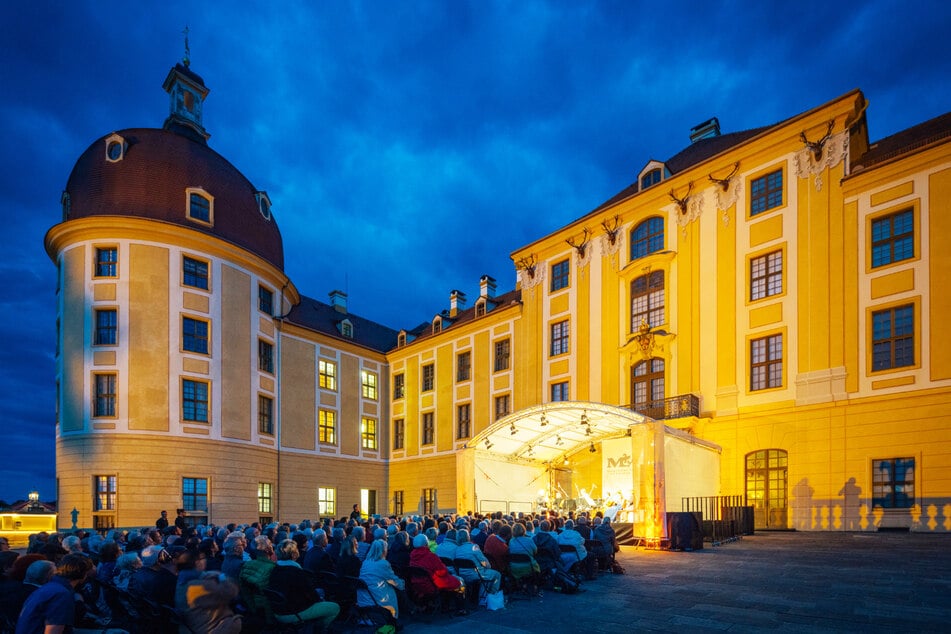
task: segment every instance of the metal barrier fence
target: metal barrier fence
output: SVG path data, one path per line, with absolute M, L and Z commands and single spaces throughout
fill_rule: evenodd
M 746 504 L 745 496 L 740 495 L 716 496 L 686 497 L 682 498 L 682 512 L 702 513 L 702 528 L 704 540 L 711 541 L 715 545 L 740 539 L 742 535 L 750 535 L 754 533 L 753 507 Z

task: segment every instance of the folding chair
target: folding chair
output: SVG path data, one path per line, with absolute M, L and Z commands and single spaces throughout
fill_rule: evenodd
M 582 563 L 575 547 L 567 544 L 560 544 L 559 546 L 561 554 L 569 554 L 572 556 L 567 559 L 569 563 L 566 567 L 568 572 L 580 578 L 579 569 Z
M 467 583 L 467 595 L 470 601 L 477 605 L 485 599 L 488 593 L 488 588 L 491 584 L 491 581 L 484 578 L 481 571 L 474 561 L 467 559 L 454 559 L 453 566 L 461 577 L 466 578 L 462 571 L 467 569 L 474 570 L 479 580 L 478 584 Z
M 528 553 L 514 553 L 510 552 L 508 558 L 509 565 L 508 570 L 508 576 L 513 582 L 514 590 L 520 591 L 529 596 L 538 596 L 539 578 L 539 573 L 536 573 L 534 569 L 538 565 L 534 558 Z M 516 568 L 512 568 L 512 564 L 519 564 Z M 527 572 L 524 572 L 524 566 L 528 566 Z

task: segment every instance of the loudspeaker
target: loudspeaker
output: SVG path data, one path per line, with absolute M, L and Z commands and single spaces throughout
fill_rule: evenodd
M 669 540 L 669 549 L 674 550 L 698 550 L 703 548 L 703 534 L 701 527 L 700 513 L 676 512 L 667 514 L 667 525 Z

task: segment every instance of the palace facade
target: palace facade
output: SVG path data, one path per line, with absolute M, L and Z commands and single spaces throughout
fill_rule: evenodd
M 410 328 L 388 327 L 349 313 L 344 293 L 333 291 L 325 303 L 305 296 L 283 272 L 283 244 L 269 197 L 209 146 L 200 108 L 209 90 L 189 66 L 178 64 L 164 81 L 171 111 L 163 127 L 121 130 L 99 138 L 79 157 L 62 196 L 63 218 L 46 236 L 46 250 L 58 268 L 56 448 L 59 508 L 79 510 L 80 525 L 99 527 L 151 525 L 160 509 L 186 508 L 192 522 L 270 521 L 346 515 L 355 502 L 368 513 L 525 510 L 544 496 L 645 499 L 661 510 L 679 510 L 679 494 L 741 496 L 754 508 L 757 529 L 951 531 L 951 330 L 939 326 L 951 303 L 940 282 L 951 273 L 951 113 L 870 143 L 864 95 L 857 90 L 777 124 L 724 134 L 715 118 L 691 130 L 691 144 L 667 161 L 647 160 L 634 183 L 570 224 L 511 252 L 516 288 L 498 293 L 496 279 L 483 275 L 473 305 L 456 289 L 429 323 Z M 702 448 L 702 454 L 681 451 L 683 463 L 641 450 L 665 443 Z M 631 486 L 604 492 L 608 469 L 631 468 Z M 626 462 L 605 458 L 608 445 L 635 442 Z

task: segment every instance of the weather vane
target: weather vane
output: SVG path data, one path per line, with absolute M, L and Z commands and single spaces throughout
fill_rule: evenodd
M 190 64 L 190 52 L 188 38 L 189 28 L 187 24 L 182 33 L 184 34 L 185 54 L 183 61 L 184 64 L 187 68 Z

